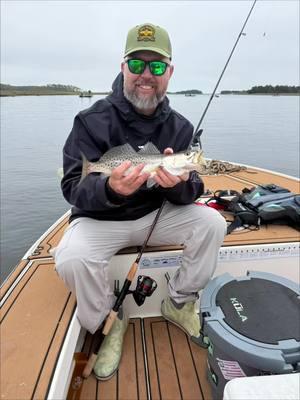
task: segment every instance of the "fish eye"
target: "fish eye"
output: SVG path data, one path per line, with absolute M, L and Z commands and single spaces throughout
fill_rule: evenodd
M 191 151 L 189 150 L 185 152 L 185 155 L 188 156 L 191 154 Z

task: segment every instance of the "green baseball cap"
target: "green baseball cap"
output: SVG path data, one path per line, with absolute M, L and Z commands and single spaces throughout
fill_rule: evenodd
M 172 55 L 172 51 L 170 39 L 168 34 L 166 30 L 159 26 L 148 23 L 144 23 L 136 26 L 129 31 L 127 37 L 124 57 L 125 57 L 134 52 L 143 50 L 147 50 L 155 52 L 160 54 L 171 59 Z

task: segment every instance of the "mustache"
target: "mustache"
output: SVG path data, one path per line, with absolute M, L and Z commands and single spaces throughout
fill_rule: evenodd
M 139 85 L 150 86 L 157 87 L 156 83 L 150 80 L 146 80 L 142 79 L 144 80 L 138 80 L 134 83 L 137 85 Z

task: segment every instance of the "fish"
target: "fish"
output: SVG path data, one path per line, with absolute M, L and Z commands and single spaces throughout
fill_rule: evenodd
M 82 173 L 80 183 L 89 173 L 101 173 L 107 176 L 110 176 L 113 169 L 117 167 L 123 162 L 128 160 L 132 163 L 126 174 L 130 173 L 134 167 L 140 164 L 144 164 L 144 167 L 140 173 L 149 173 L 149 177 L 147 181 L 147 187 L 150 187 L 156 184 L 153 178 L 159 169 L 163 168 L 172 175 L 179 176 L 187 172 L 195 171 L 202 175 L 206 169 L 206 161 L 201 150 L 188 150 L 172 154 L 161 154 L 157 148 L 152 142 L 147 142 L 139 151 L 135 151 L 130 144 L 126 143 L 126 144 L 114 147 L 107 151 L 97 162 L 89 162 L 82 152 Z
M 250 170 L 249 172 L 247 167 L 243 165 L 233 164 L 225 161 L 205 159 L 202 150 L 185 150 L 187 151 L 166 155 L 160 153 L 156 146 L 150 142 L 143 146 L 139 146 L 140 150 L 137 152 L 128 144 L 115 147 L 106 152 L 97 162 L 89 162 L 82 152 L 82 172 L 80 182 L 89 174 L 95 172 L 110 176 L 113 169 L 117 167 L 123 162 L 127 160 L 131 160 L 132 166 L 126 171 L 126 175 L 136 166 L 142 163 L 145 165 L 141 173 L 146 172 L 150 174 L 147 184 L 150 187 L 156 183 L 153 179 L 159 168 L 163 167 L 170 173 L 177 176 L 190 171 L 196 171 L 200 176 L 211 175 L 222 175 L 229 174 L 233 172 L 245 171 L 251 173 L 256 173 Z M 63 168 L 58 168 L 57 174 L 61 179 L 64 175 Z

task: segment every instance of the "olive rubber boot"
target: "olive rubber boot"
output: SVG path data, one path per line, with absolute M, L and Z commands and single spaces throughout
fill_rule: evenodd
M 196 311 L 195 302 L 189 302 L 180 304 L 176 304 L 171 298 L 167 297 L 167 298 L 163 300 L 161 307 L 161 311 L 164 318 L 170 322 L 176 325 L 181 329 L 192 339 L 196 340 L 200 338 L 200 321 L 199 316 Z
M 112 328 L 104 339 L 101 345 L 94 368 L 94 374 L 98 380 L 107 380 L 111 378 L 115 373 L 118 369 L 122 353 L 123 339 L 128 326 L 128 317 L 124 315 L 122 311 L 121 311 L 114 322 Z

